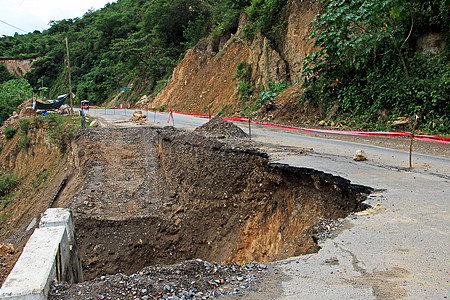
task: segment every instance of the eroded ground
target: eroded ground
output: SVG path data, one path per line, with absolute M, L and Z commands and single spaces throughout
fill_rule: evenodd
M 368 189 L 354 186 L 344 179 L 306 170 L 270 163 L 269 155 L 263 152 L 272 146 L 253 143 L 237 138 L 229 128 L 217 136 L 217 126 L 207 135 L 207 127 L 199 133 L 188 133 L 171 128 L 91 129 L 80 135 L 76 143 L 79 153 L 74 163 L 79 164 L 79 175 L 73 179 L 82 182 L 76 194 L 65 202 L 61 201 L 57 205 L 71 207 L 75 216 L 77 238 L 86 279 L 91 281 L 75 285 L 56 285 L 52 291 L 53 299 L 84 299 L 89 294 L 114 299 L 138 298 L 145 299 L 174 296 L 182 298 L 198 298 L 222 295 L 240 295 L 242 290 L 251 290 L 252 283 L 268 273 L 265 266 L 254 262 L 266 262 L 317 251 L 317 224 L 344 217 L 364 207 L 362 201 Z M 197 272 L 190 272 L 193 263 Z M 287 151 L 281 147 L 273 152 Z M 177 276 L 167 271 L 173 269 Z M 159 285 L 152 278 L 157 276 Z M 165 269 L 166 275 L 160 273 Z

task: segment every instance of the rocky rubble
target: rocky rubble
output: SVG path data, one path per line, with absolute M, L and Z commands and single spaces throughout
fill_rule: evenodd
M 336 237 L 339 232 L 343 229 L 345 223 L 345 219 L 343 218 L 339 218 L 335 220 L 328 219 L 324 218 L 321 218 L 312 228 L 312 233 L 315 239 L 319 240 L 323 240 Z M 353 213 L 350 214 L 353 215 Z
M 167 299 L 209 299 L 225 295 L 234 296 L 243 296 L 250 291 L 255 291 L 255 285 L 264 275 L 268 274 L 268 268 L 265 264 L 249 263 L 242 266 L 235 263 L 231 263 L 220 265 L 199 259 L 187 261 L 179 264 L 167 266 L 158 265 L 147 267 L 136 273 L 129 276 L 122 274 L 103 276 L 94 280 L 77 284 L 56 283 L 52 285 L 49 295 L 49 299 Z
M 147 116 L 142 113 L 144 112 L 140 111 L 135 111 L 130 119 L 132 121 L 138 122 L 142 122 L 147 120 Z

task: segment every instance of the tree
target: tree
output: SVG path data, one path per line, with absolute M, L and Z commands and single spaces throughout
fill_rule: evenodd
M 316 80 L 326 80 L 328 84 L 337 79 L 341 80 L 343 74 L 347 74 L 350 69 L 358 70 L 363 66 L 373 61 L 374 57 L 393 53 L 398 56 L 404 68 L 405 76 L 409 76 L 403 53 L 405 44 L 409 38 L 414 24 L 411 20 L 409 28 L 405 28 L 406 19 L 411 19 L 413 6 L 411 1 L 397 0 L 357 0 L 353 1 L 339 0 L 337 1 L 327 1 L 322 12 L 315 17 L 311 25 L 312 32 L 308 38 L 314 41 L 314 46 L 319 50 L 306 57 L 302 70 L 302 80 L 306 80 L 303 87 L 307 87 Z
M 449 36 L 448 7 L 442 4 L 448 0 L 431 1 L 407 0 L 339 0 L 337 1 L 323 1 L 323 7 L 311 24 L 310 38 L 317 50 L 306 58 L 302 67 L 303 93 L 302 99 L 311 101 L 326 108 L 338 103 L 341 115 L 346 114 L 354 119 L 359 116 L 361 123 L 377 122 L 377 113 L 381 110 L 388 110 L 393 118 L 402 115 L 421 115 L 422 126 L 444 132 L 450 130 L 448 123 L 450 104 L 448 100 L 448 79 L 450 75 L 448 46 L 439 54 L 424 54 L 416 52 L 415 47 L 416 41 L 420 34 L 429 31 L 441 32 Z
M 6 119 L 11 116 L 14 110 L 25 100 L 31 98 L 32 93 L 31 88 L 29 84 L 26 80 L 22 78 L 23 79 L 14 79 L 6 82 L 0 85 L 0 116 L 2 119 Z

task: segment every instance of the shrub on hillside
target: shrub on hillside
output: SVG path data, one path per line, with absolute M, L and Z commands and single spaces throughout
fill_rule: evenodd
M 4 130 L 4 134 L 7 140 L 8 139 L 12 139 L 15 135 L 17 133 L 17 129 L 13 127 L 8 127 Z

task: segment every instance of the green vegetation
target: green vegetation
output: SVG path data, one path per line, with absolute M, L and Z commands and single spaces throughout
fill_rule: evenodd
M 389 111 L 391 120 L 401 116 L 420 116 L 420 126 L 423 130 L 440 133 L 450 132 L 450 102 L 448 96 L 450 92 L 449 36 L 450 14 L 447 0 L 434 1 L 404 0 L 368 0 L 348 1 L 323 1 L 323 11 L 313 20 L 311 37 L 319 50 L 307 57 L 302 70 L 303 87 L 306 91 L 302 99 L 330 108 L 337 102 L 339 106 L 338 117 L 364 127 L 385 126 L 386 120 L 378 122 L 380 111 Z M 445 35 L 447 42 L 445 48 L 438 53 L 421 53 L 416 50 L 417 40 L 423 33 L 433 32 Z
M 147 82 L 138 92 L 145 94 L 157 94 L 161 87 L 162 80 L 167 80 L 171 74 L 175 65 L 183 58 L 185 51 L 203 38 L 208 38 L 212 41 L 226 32 L 232 32 L 237 29 L 239 16 L 242 12 L 247 11 L 253 23 L 249 24 L 252 31 L 260 30 L 275 41 L 280 33 L 280 25 L 286 21 L 280 17 L 287 0 L 207 0 L 157 0 L 153 1 L 137 0 L 120 0 L 114 3 L 109 3 L 101 10 L 87 12 L 80 18 L 53 21 L 50 28 L 42 32 L 36 31 L 29 34 L 0 38 L 0 57 L 43 57 L 33 64 L 33 70 L 24 77 L 38 92 L 44 84 L 48 98 L 55 99 L 57 95 L 67 93 L 67 77 L 65 65 L 65 37 L 69 41 L 72 72 L 72 86 L 77 98 L 90 100 L 91 104 L 101 104 L 117 94 L 120 86 L 125 86 L 131 81 Z M 7 75 L 0 70 L 0 83 L 4 80 L 2 74 Z
M 7 139 L 11 139 L 15 136 L 17 132 L 17 128 L 12 127 L 8 127 L 4 129 L 4 134 L 6 138 Z
M 35 176 L 31 182 L 31 187 L 34 189 L 38 188 L 40 186 L 46 182 L 49 175 L 50 175 L 50 171 L 44 170 L 43 171 L 39 171 Z
M 232 115 L 233 111 L 231 105 L 227 104 L 222 104 L 222 108 L 221 109 L 217 114 L 217 116 L 221 116 L 226 117 Z
M 247 38 L 252 39 L 258 31 L 268 38 L 271 44 L 271 46 L 277 49 L 283 38 L 285 29 L 287 24 L 287 0 L 252 0 L 251 5 L 246 8 L 246 12 L 251 22 L 243 29 Z
M 22 149 L 27 149 L 30 144 L 31 140 L 31 139 L 28 135 L 28 131 L 30 124 L 30 120 L 25 118 L 26 119 L 20 119 L 19 122 L 19 130 L 20 138 L 18 142 L 18 146 Z
M 16 79 L 15 76 L 8 72 L 6 66 L 2 64 L 0 64 L 0 84 L 7 81 L 14 79 Z
M 259 109 L 265 104 L 273 100 L 278 94 L 283 92 L 288 86 L 287 82 L 282 81 L 277 83 L 270 82 L 268 86 L 269 86 L 269 88 L 264 90 L 260 93 L 259 97 L 255 102 L 253 106 L 250 110 L 250 113 Z
M 199 42 L 211 44 L 215 52 L 222 35 L 236 32 L 240 15 L 246 12 L 248 21 L 243 30 L 244 37 L 251 41 L 259 32 L 268 39 L 272 47 L 278 50 L 282 49 L 288 14 L 288 0 L 119 0 L 96 11 L 88 11 L 83 17 L 56 21 L 46 31 L 0 38 L 0 57 L 42 57 L 33 64 L 33 70 L 22 79 L 13 79 L 0 64 L 0 118 L 7 118 L 22 100 L 32 95 L 30 86 L 52 98 L 67 92 L 67 77 L 65 63 L 65 37 L 69 40 L 73 89 L 78 99 L 87 99 L 94 105 L 102 104 L 117 95 L 119 101 L 137 102 L 140 95 L 157 95 L 170 77 L 174 67 L 183 57 L 186 50 Z M 400 116 L 420 116 L 420 130 L 437 133 L 450 133 L 449 43 L 450 13 L 447 0 L 426 1 L 416 0 L 319 0 L 320 12 L 313 21 L 310 38 L 319 51 L 308 56 L 301 70 L 304 92 L 301 100 L 321 106 L 327 111 L 332 112 L 334 121 L 362 127 L 384 129 L 389 127 L 384 112 L 389 112 L 389 119 L 393 120 Z M 236 79 L 240 99 L 245 111 L 256 110 L 278 93 L 271 88 L 258 92 L 250 77 L 250 65 L 244 61 L 237 66 Z M 420 37 L 428 33 L 441 34 L 445 46 L 436 53 L 422 53 L 416 50 Z M 131 82 L 136 83 L 130 93 L 119 94 L 119 87 L 128 86 Z M 256 92 L 261 93 L 255 101 Z
M 5 174 L 0 176 L 0 198 L 1 200 L 0 209 L 3 209 L 7 207 L 11 200 L 10 194 L 18 184 L 19 183 L 19 179 L 17 175 L 15 174 Z
M 51 142 L 57 146 L 63 154 L 66 150 L 71 141 L 74 132 L 80 125 L 79 118 L 75 118 L 65 117 L 58 114 L 50 114 L 43 117 L 38 117 L 37 122 L 42 121 L 44 122 L 47 134 L 50 138 Z
M 238 80 L 237 87 L 241 102 L 245 103 L 250 100 L 251 97 L 254 91 L 254 88 L 251 79 L 251 67 L 247 62 L 243 61 L 242 61 L 237 64 L 235 79 L 237 79 Z
M 21 104 L 25 100 L 31 98 L 31 91 L 30 84 L 26 80 L 22 78 L 23 79 L 13 79 L 0 84 L 0 118 L 4 120 L 11 116 L 13 112 L 17 109 L 17 106 Z
M 17 185 L 19 181 L 18 176 L 15 174 L 5 174 L 0 176 L 0 197 L 3 197 L 10 193 Z

